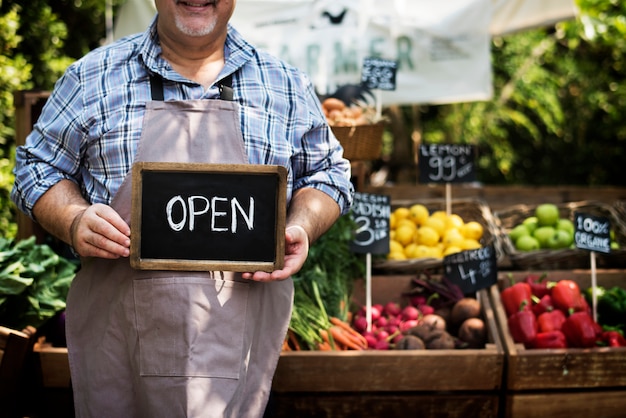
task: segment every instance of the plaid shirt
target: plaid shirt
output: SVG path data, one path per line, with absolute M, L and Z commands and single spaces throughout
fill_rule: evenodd
M 131 167 L 140 137 L 146 101 L 151 100 L 149 78 L 151 72 L 160 74 L 164 80 L 164 100 L 214 99 L 219 97 L 217 83 L 207 90 L 175 72 L 161 56 L 155 20 L 146 32 L 124 38 L 113 44 L 96 49 L 71 65 L 58 81 L 25 145 L 17 148 L 14 187 L 10 196 L 20 209 L 31 216 L 34 204 L 48 189 L 62 179 L 69 179 L 80 185 L 83 195 L 89 202 L 109 204 Z M 253 164 L 281 165 L 288 169 L 287 200 L 291 198 L 293 190 L 305 187 L 313 187 L 327 193 L 340 205 L 342 212 L 346 214 L 351 204 L 353 188 L 351 183 L 349 162 L 342 157 L 342 149 L 327 124 L 311 83 L 304 74 L 271 56 L 256 50 L 233 28 L 229 27 L 225 50 L 226 63 L 217 80 L 233 73 L 234 100 L 239 103 L 241 127 L 249 162 Z

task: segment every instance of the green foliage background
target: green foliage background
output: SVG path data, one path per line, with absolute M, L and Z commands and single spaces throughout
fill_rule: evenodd
M 626 177 L 622 172 L 626 159 L 626 130 L 622 115 L 626 114 L 626 3 L 618 0 L 577 0 L 581 15 L 577 19 L 546 28 L 531 30 L 494 38 L 492 44 L 495 96 L 489 101 L 433 106 L 410 106 L 396 109 L 399 116 L 393 122 L 419 130 L 421 142 L 474 143 L 479 148 L 478 179 L 485 184 L 572 185 L 626 185 Z M 105 2 L 101 0 L 32 0 L 28 2 L 0 0 L 0 146 L 0 228 L 6 238 L 15 235 L 15 209 L 8 197 L 13 180 L 12 174 L 15 139 L 13 93 L 18 90 L 33 89 L 50 90 L 68 64 L 99 45 L 105 37 Z M 415 136 L 410 134 L 394 135 L 388 148 L 391 162 L 414 164 L 412 154 L 403 151 L 415 144 Z M 116 8 L 124 0 L 112 0 Z

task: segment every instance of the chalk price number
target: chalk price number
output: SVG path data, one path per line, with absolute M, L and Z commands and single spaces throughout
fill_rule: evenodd
M 610 254 L 610 234 L 611 228 L 609 218 L 594 216 L 582 213 L 575 213 L 575 243 L 577 248 Z
M 471 182 L 475 180 L 474 161 L 474 147 L 470 145 L 421 145 L 419 150 L 420 172 L 420 183 L 426 183 Z
M 389 252 L 389 229 L 390 207 L 390 200 L 389 196 L 361 193 L 357 192 L 354 196 L 354 200 L 352 208 L 353 220 L 357 226 L 354 239 L 351 244 L 351 250 L 355 252 L 362 253 L 385 254 Z
M 494 247 L 490 245 L 485 247 L 460 252 L 444 257 L 444 264 L 446 277 L 452 282 L 460 287 L 464 294 L 469 294 L 497 283 L 497 262 Z

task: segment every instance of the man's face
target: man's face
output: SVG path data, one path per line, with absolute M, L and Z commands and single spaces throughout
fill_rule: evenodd
M 235 8 L 236 0 L 154 0 L 159 14 L 159 30 L 167 32 L 172 37 L 180 36 L 197 37 L 202 37 L 210 35 L 217 36 L 221 35 L 225 33 L 227 24 Z

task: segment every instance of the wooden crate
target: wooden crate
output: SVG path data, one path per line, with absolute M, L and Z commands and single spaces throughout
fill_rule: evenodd
M 621 417 L 626 409 L 626 348 L 610 348 L 526 349 L 521 345 L 514 342 L 508 329 L 506 314 L 500 298 L 500 290 L 507 286 L 511 277 L 516 281 L 522 280 L 530 271 L 525 272 L 499 272 L 499 286 L 490 288 L 490 296 L 502 339 L 506 352 L 506 369 L 503 389 L 505 400 L 505 416 L 514 418 L 537 416 L 561 417 L 582 416 Z M 555 270 L 547 272 L 549 280 L 573 279 L 583 288 L 591 286 L 591 272 L 587 270 Z M 598 285 L 608 287 L 626 284 L 626 273 L 622 270 L 598 270 L 596 275 Z
M 484 349 L 389 351 L 354 351 L 332 352 L 304 351 L 282 353 L 273 382 L 272 401 L 268 413 L 270 417 L 306 417 L 331 416 L 336 418 L 361 416 L 380 417 L 430 416 L 465 417 L 472 416 L 497 417 L 504 361 L 504 350 L 499 337 L 495 318 L 487 289 L 477 293 L 477 298 L 482 302 L 484 318 L 488 329 L 488 343 Z M 411 275 L 372 276 L 372 303 L 400 302 L 402 293 L 410 288 Z M 362 304 L 366 296 L 362 280 L 355 287 L 354 300 Z

